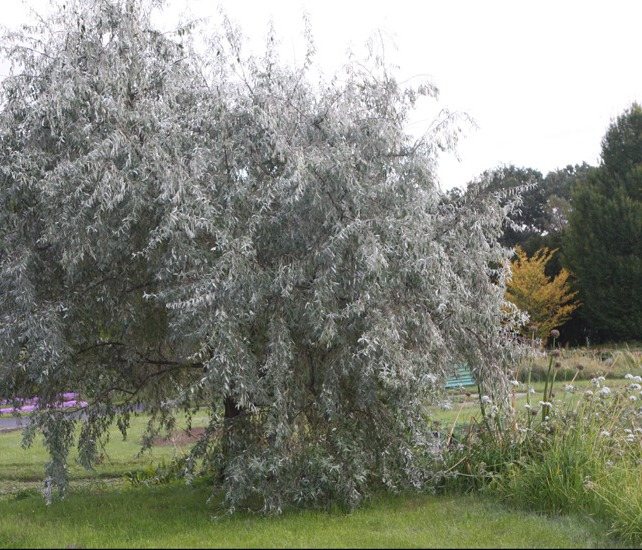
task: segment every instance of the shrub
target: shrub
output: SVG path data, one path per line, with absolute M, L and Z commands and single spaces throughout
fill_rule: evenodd
M 500 496 L 504 500 L 530 509 L 553 513 L 582 511 L 608 523 L 612 533 L 628 543 L 639 544 L 642 540 L 642 406 L 642 376 L 635 374 L 626 375 L 627 385 L 615 390 L 606 385 L 606 377 L 600 376 L 592 379 L 592 389 L 575 396 L 572 384 L 566 384 L 567 395 L 553 400 L 556 374 L 553 359 L 550 355 L 545 377 L 546 386 L 541 401 L 530 399 L 523 411 L 517 412 L 512 419 L 504 418 L 502 431 L 495 428 L 500 424 L 486 412 L 484 422 L 469 429 L 448 455 L 444 488 L 458 490 L 485 490 Z M 621 359 L 639 367 L 636 357 L 631 354 Z

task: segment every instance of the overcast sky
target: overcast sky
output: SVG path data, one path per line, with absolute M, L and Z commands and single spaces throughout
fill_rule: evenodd
M 400 79 L 426 74 L 440 90 L 439 107 L 467 113 L 476 121 L 477 129 L 470 128 L 459 144 L 459 161 L 453 155 L 442 157 L 438 174 L 443 188 L 460 187 L 486 169 L 508 163 L 535 168 L 543 172 L 584 161 L 595 165 L 599 160 L 600 141 L 610 121 L 634 101 L 642 102 L 642 71 L 639 64 L 642 51 L 642 1 L 602 1 L 448 1 L 264 0 L 169 0 L 162 23 L 169 28 L 186 9 L 193 16 L 211 17 L 215 23 L 218 5 L 239 24 L 250 39 L 264 37 L 269 19 L 273 21 L 286 58 L 300 61 L 303 56 L 301 37 L 303 12 L 309 13 L 320 64 L 329 74 L 345 60 L 348 47 L 358 51 L 369 37 L 380 30 L 388 43 L 387 56 L 399 66 Z M 26 11 L 19 0 L 2 0 L 2 22 L 11 26 L 24 20 Z M 414 114 L 409 130 L 417 134 L 427 129 L 436 111 L 428 106 Z M 26 0 L 26 4 L 45 9 L 48 0 Z

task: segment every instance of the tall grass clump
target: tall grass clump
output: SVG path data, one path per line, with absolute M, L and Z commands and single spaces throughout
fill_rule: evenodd
M 578 375 L 567 381 L 558 381 L 560 351 L 554 347 L 548 354 L 543 393 L 539 397 L 529 392 L 523 411 L 514 411 L 513 418 L 503 420 L 504 429 L 499 430 L 486 420 L 463 431 L 448 455 L 448 466 L 445 488 L 457 490 L 482 490 L 496 494 L 506 501 L 533 510 L 554 513 L 586 513 L 609 524 L 611 533 L 627 543 L 642 544 L 642 380 L 639 363 L 630 364 L 632 372 L 626 374 L 627 385 L 612 390 L 604 376 L 592 378 L 592 388 L 580 393 L 573 384 Z
M 640 545 L 642 541 L 642 468 L 638 462 L 637 466 L 629 467 L 621 464 L 613 467 L 607 476 L 596 483 L 587 484 L 599 504 L 604 516 L 610 520 L 613 533 L 627 543 Z

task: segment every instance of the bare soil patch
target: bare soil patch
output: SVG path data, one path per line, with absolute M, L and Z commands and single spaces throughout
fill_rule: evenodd
M 152 440 L 154 446 L 182 446 L 195 443 L 205 431 L 205 428 L 199 427 L 195 427 L 190 430 L 184 429 L 174 431 L 169 436 L 161 437 L 157 437 Z

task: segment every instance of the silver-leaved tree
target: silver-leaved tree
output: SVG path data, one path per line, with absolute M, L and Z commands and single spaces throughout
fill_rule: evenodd
M 394 488 L 423 485 L 434 473 L 434 444 L 425 409 L 439 397 L 444 379 L 458 362 L 470 364 L 483 390 L 501 409 L 506 397 L 506 367 L 511 355 L 512 309 L 503 299 L 507 251 L 497 244 L 506 212 L 480 182 L 455 198 L 441 192 L 434 179 L 435 156 L 454 139 L 443 124 L 417 141 L 404 131 L 407 118 L 419 96 L 435 96 L 433 87 L 404 88 L 375 54 L 363 63 L 349 62 L 333 79 L 313 79 L 313 42 L 302 65 L 293 68 L 279 59 L 272 35 L 262 56 L 245 56 L 239 31 L 227 22 L 208 41 L 205 53 L 197 54 L 187 27 L 170 34 L 153 30 L 149 5 L 132 0 L 77 0 L 61 5 L 58 15 L 5 37 L 3 45 L 15 66 L 3 83 L 0 118 L 0 399 L 18 403 L 22 396 L 40 400 L 24 436 L 27 444 L 41 431 L 50 454 L 45 487 L 65 489 L 67 453 L 77 444 L 81 463 L 91 468 L 109 427 L 116 421 L 125 434 L 131 414 L 143 407 L 151 419 L 145 444 L 161 429 L 172 429 L 176 415 L 206 408 L 211 422 L 184 464 L 187 478 L 202 470 L 213 472 L 230 510 L 258 497 L 266 511 L 279 511 L 285 504 L 333 501 L 355 506 L 373 484 Z M 63 409 L 54 406 L 64 391 L 78 391 L 87 405 Z

